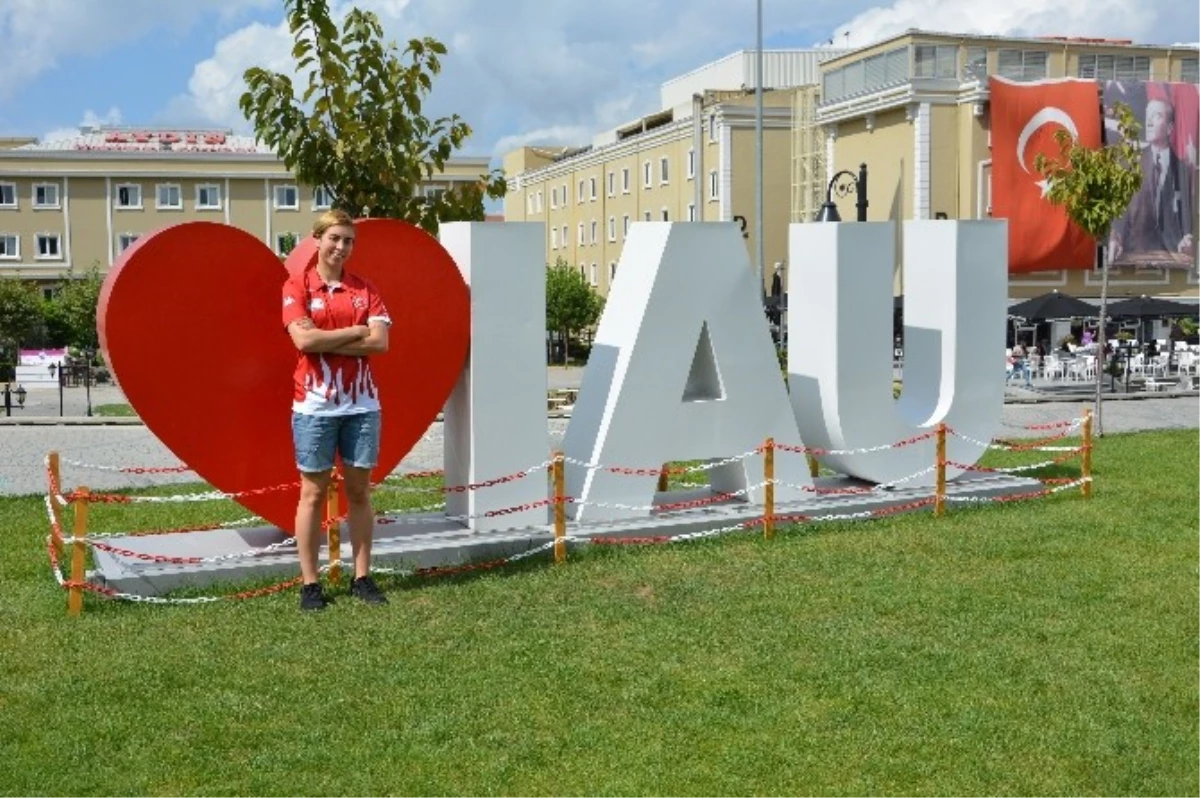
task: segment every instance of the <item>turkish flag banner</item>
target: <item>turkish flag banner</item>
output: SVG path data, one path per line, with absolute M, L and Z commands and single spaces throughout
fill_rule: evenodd
M 1095 268 L 1096 242 L 1069 219 L 1064 208 L 1049 203 L 1049 183 L 1033 168 L 1037 154 L 1057 159 L 1060 150 L 1053 134 L 1066 129 L 1075 141 L 1093 149 L 1101 147 L 1101 119 L 1099 85 L 1095 80 L 1064 79 L 1027 82 L 1016 82 L 994 76 L 989 79 L 991 131 L 993 217 L 1008 219 L 1009 274 L 1051 270 Z

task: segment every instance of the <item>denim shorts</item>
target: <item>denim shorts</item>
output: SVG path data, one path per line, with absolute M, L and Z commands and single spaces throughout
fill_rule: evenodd
M 334 467 L 335 455 L 340 454 L 343 464 L 347 466 L 370 469 L 377 465 L 380 443 L 380 412 L 374 411 L 362 413 L 334 416 L 321 416 L 292 413 L 292 428 L 297 467 L 303 473 L 318 473 L 328 471 Z

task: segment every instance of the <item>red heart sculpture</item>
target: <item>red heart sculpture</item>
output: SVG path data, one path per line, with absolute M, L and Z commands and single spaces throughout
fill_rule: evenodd
M 146 425 L 180 459 L 220 491 L 239 494 L 238 503 L 284 530 L 292 533 L 299 487 L 289 422 L 297 353 L 281 322 L 281 289 L 289 270 L 259 239 L 233 226 L 191 221 L 143 236 L 124 252 L 105 278 L 96 315 L 101 348 L 124 393 Z M 463 367 L 470 338 L 468 290 L 452 258 L 437 241 L 418 228 L 396 220 L 374 219 L 356 222 L 357 244 L 347 268 L 376 284 L 392 318 L 389 353 L 373 358 L 372 367 L 382 397 L 382 438 L 376 478 L 391 472 L 430 426 L 447 399 Z M 315 255 L 315 240 L 307 238 L 288 261 L 289 267 L 304 268 L 306 247 Z

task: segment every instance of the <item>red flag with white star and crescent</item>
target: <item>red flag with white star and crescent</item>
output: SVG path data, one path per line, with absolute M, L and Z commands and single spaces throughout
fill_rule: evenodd
M 1008 219 L 1009 274 L 1062 269 L 1093 269 L 1096 259 L 1095 241 L 1071 221 L 1062 207 L 1051 204 L 1048 197 L 1049 186 L 1033 167 L 1038 153 L 1057 158 L 1060 150 L 1053 134 L 1065 128 L 1078 143 L 1098 149 L 1101 144 L 1101 118 L 1098 82 L 1075 79 L 1016 82 L 994 76 L 989 79 L 992 165 L 992 217 Z

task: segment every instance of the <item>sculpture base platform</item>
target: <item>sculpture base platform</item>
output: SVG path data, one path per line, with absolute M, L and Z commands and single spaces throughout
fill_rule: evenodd
M 200 588 L 223 584 L 231 591 L 247 582 L 294 577 L 299 571 L 295 546 L 285 545 L 274 551 L 249 555 L 254 550 L 288 542 L 288 537 L 275 526 L 190 532 L 167 535 L 114 537 L 104 541 L 111 546 L 131 552 L 177 558 L 228 558 L 210 562 L 184 564 L 156 562 L 94 549 L 95 569 L 88 575 L 93 581 L 124 593 L 156 597 L 181 588 Z M 474 532 L 436 512 L 384 516 L 376 526 L 372 557 L 375 564 L 403 570 L 463 565 L 513 556 L 554 540 L 550 514 L 545 525 L 500 531 Z M 731 500 L 694 509 L 666 512 L 639 519 L 570 523 L 566 534 L 575 539 L 672 536 L 720 529 L 762 517 L 762 506 Z M 837 516 L 884 510 L 932 497 L 932 487 L 883 490 L 851 494 L 815 494 L 803 501 L 777 504 L 776 515 Z M 999 474 L 969 473 L 947 484 L 948 511 L 955 512 L 956 500 L 980 500 L 1040 491 L 1043 486 L 1036 480 Z M 655 504 L 673 504 L 713 495 L 708 488 L 657 494 Z M 860 487 L 864 484 L 845 477 L 817 478 L 818 489 Z M 348 534 L 343 530 L 340 556 L 348 569 L 351 549 Z M 322 546 L 321 563 L 328 562 L 327 549 Z

